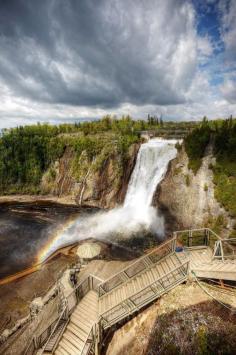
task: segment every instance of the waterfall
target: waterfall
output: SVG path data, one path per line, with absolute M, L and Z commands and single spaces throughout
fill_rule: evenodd
M 154 192 L 155 192 L 156 188 L 165 175 L 168 165 L 169 161 L 176 157 L 176 151 L 175 145 L 177 140 L 166 140 L 155 138 L 146 143 L 141 145 L 137 158 L 137 160 L 128 188 L 124 204 L 125 208 L 129 206 L 134 209 L 138 205 L 142 206 L 142 208 L 146 208 L 151 205 Z
M 75 221 L 71 222 L 61 233 L 58 233 L 40 255 L 42 261 L 58 248 L 76 241 L 89 238 L 106 238 L 112 240 L 118 236 L 125 237 L 140 231 L 150 231 L 160 236 L 164 236 L 164 218 L 158 214 L 157 209 L 151 206 L 154 192 L 166 173 L 170 160 L 174 159 L 177 153 L 175 146 L 177 140 L 166 140 L 158 138 L 149 141 L 141 145 L 137 158 L 136 164 L 129 183 L 125 200 L 123 206 L 108 211 L 98 212 L 92 216 L 80 217 Z

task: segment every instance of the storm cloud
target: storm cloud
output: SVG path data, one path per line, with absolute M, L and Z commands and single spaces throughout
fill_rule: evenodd
M 10 0 L 1 2 L 0 23 L 1 38 L 0 77 L 15 94 L 35 100 L 64 104 L 112 107 L 124 102 L 139 104 L 173 104 L 183 102 L 192 79 L 196 65 L 196 49 L 193 39 L 195 35 L 193 12 L 190 5 L 180 0 L 164 1 L 91 1 L 61 0 L 55 1 Z
M 0 108 L 0 117 L 5 118 L 9 116 L 15 120 L 17 115 L 30 119 L 54 117 L 60 119 L 61 112 L 70 119 L 74 117 L 98 116 L 103 113 L 116 111 L 126 113 L 122 108 L 130 108 L 131 112 L 139 116 L 149 111 L 156 110 L 161 106 L 164 113 L 169 106 L 188 105 L 203 101 L 206 94 L 211 92 L 206 72 L 199 71 L 199 64 L 207 61 L 213 53 L 210 39 L 206 36 L 200 37 L 197 32 L 196 10 L 191 2 L 186 0 L 55 0 L 0 0 L 0 93 L 2 100 L 2 108 Z

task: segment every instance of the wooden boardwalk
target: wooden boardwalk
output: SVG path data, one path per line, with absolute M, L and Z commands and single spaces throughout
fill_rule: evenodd
M 157 264 L 151 265 L 144 270 L 125 282 L 119 286 L 106 293 L 99 298 L 99 313 L 101 320 L 101 324 L 104 330 L 105 329 L 116 323 L 124 318 L 128 315 L 140 310 L 144 306 L 160 296 L 178 284 L 186 280 L 187 274 L 187 262 L 183 264 L 181 262 L 178 258 L 175 253 L 167 256 L 160 260 Z
M 95 353 L 96 344 L 98 344 L 103 333 L 106 329 L 123 320 L 134 313 L 139 311 L 145 306 L 187 279 L 188 275 L 188 261 L 181 261 L 175 251 L 176 239 L 174 238 L 162 244 L 151 252 L 138 259 L 102 283 L 96 277 L 91 275 L 79 284 L 71 295 L 67 298 L 67 307 L 69 314 L 69 319 L 65 326 L 65 314 L 63 310 L 62 314 L 63 318 L 59 319 L 51 334 L 38 353 L 39 354 L 74 355 L 85 355 L 89 353 Z M 77 305 L 73 308 L 70 307 L 71 303 L 76 297 Z
M 182 256 L 183 261 L 187 259 L 191 260 L 190 261 L 190 270 L 194 272 L 196 276 L 200 278 L 213 279 L 218 279 L 230 281 L 236 281 L 236 260 L 225 260 L 223 263 L 222 260 L 212 260 L 213 252 L 211 248 L 207 247 L 197 250 L 189 250 L 184 252 Z
M 223 240 L 216 234 L 208 228 L 203 229 L 200 229 L 176 232 L 177 236 L 185 235 L 185 247 L 183 251 L 178 254 L 179 258 L 184 262 L 189 259 L 189 272 L 193 271 L 196 276 L 200 278 L 213 279 L 217 279 L 229 281 L 236 281 L 236 239 L 227 239 Z
M 205 229 L 174 232 L 174 238 L 163 243 L 151 252 L 138 259 L 103 282 L 91 274 L 77 286 L 67 300 L 67 319 L 63 310 L 63 312 L 47 341 L 43 345 L 39 354 L 74 355 L 98 354 L 97 350 L 106 329 L 122 321 L 132 314 L 139 312 L 142 308 L 187 279 L 192 271 L 196 277 L 202 278 L 227 280 L 236 281 L 236 240 L 221 240 L 212 230 Z M 185 245 L 183 249 L 176 248 L 176 242 Z M 70 308 L 71 301 L 77 300 L 75 307 Z M 26 355 L 35 354 L 31 352 Z
M 75 354 L 79 355 L 84 353 L 85 355 L 89 352 L 91 343 L 93 340 L 93 329 L 98 322 L 98 293 L 92 290 L 90 290 L 78 304 L 70 317 L 70 320 L 56 349 L 55 350 L 55 355 L 62 355 Z

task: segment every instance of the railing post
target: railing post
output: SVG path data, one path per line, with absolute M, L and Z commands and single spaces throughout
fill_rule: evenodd
M 224 261 L 224 253 L 223 248 L 222 241 L 218 242 L 220 243 L 220 247 L 222 259 L 223 263 Z
M 34 349 L 38 349 L 37 339 L 34 335 L 33 339 Z
M 94 289 L 93 288 L 93 278 L 89 275 L 88 277 L 89 289 L 90 290 Z
M 176 249 L 176 234 L 174 231 L 174 237 L 172 245 L 172 251 L 173 253 Z
M 206 232 L 207 244 L 205 245 L 209 246 L 210 242 L 210 235 L 209 230 L 210 229 L 206 228 Z
M 100 334 L 99 332 L 100 328 L 100 326 L 98 322 L 96 325 L 95 323 L 94 330 L 94 337 L 95 355 L 99 355 L 100 351 L 99 350 Z

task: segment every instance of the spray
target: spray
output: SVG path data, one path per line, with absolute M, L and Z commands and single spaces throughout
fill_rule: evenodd
M 158 185 L 165 176 L 169 162 L 176 157 L 177 151 L 175 147 L 177 140 L 166 140 L 157 138 L 149 141 L 141 145 L 137 158 L 136 164 L 129 183 L 125 200 L 123 206 L 107 211 L 99 212 L 92 216 L 79 217 L 77 220 L 72 222 L 64 228 L 62 232 L 55 236 L 44 249 L 40 254 L 40 261 L 42 261 L 59 248 L 77 241 L 89 238 L 112 240 L 118 236 L 125 238 L 139 231 L 149 231 L 161 237 L 164 237 L 164 218 L 158 214 L 157 209 L 151 206 L 154 193 Z

